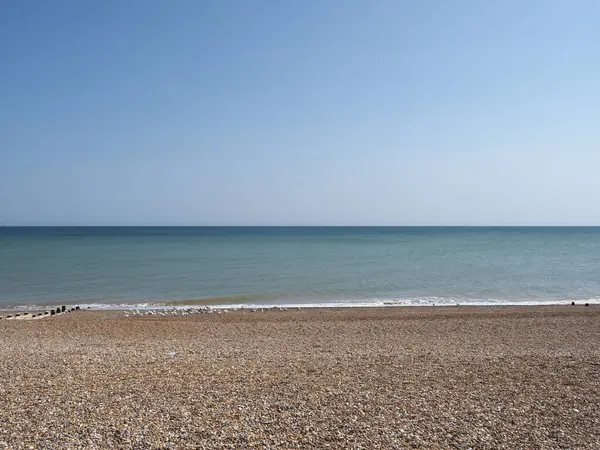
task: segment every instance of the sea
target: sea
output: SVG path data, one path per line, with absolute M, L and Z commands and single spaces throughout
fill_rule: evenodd
M 0 309 L 32 309 L 59 304 L 105 309 L 143 308 L 238 307 L 314 307 L 470 305 L 539 305 L 578 302 L 600 303 L 600 227 L 190 227 L 0 227 Z

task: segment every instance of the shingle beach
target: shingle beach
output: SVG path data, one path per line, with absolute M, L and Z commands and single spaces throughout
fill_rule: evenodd
M 165 317 L 125 317 L 122 312 L 82 311 L 35 320 L 0 320 L 0 448 L 97 449 L 258 448 L 589 449 L 600 449 L 600 307 L 458 307 L 334 309 L 226 313 Z

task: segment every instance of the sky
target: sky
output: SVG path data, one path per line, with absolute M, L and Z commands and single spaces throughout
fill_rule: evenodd
M 305 0 L 161 0 L 5 0 L 0 3 L 0 225 L 600 225 L 600 2 L 580 0 Z

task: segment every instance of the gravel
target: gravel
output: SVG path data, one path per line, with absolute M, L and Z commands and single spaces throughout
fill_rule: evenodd
M 0 321 L 0 448 L 118 448 L 143 449 L 196 448 L 271 448 L 600 449 L 600 307 L 565 307 L 320 309 L 293 311 L 234 312 L 210 315 L 125 317 L 122 313 L 84 311 L 32 321 Z

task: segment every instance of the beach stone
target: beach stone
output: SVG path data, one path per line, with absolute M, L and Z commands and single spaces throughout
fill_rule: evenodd
M 66 306 L 62 305 L 64 306 L 61 306 L 61 311 L 64 312 L 66 311 Z
M 55 315 L 56 314 L 54 309 L 52 310 L 51 310 L 50 314 L 53 315 Z
M 12 315 L 8 315 L 7 318 L 7 319 L 12 318 Z
M 571 305 L 574 306 L 575 304 L 574 300 L 573 302 L 572 300 Z
M 591 305 L 589 303 L 585 303 L 585 306 L 588 307 Z
M 81 307 L 77 306 L 76 305 L 75 310 L 79 311 L 81 309 L 79 308 Z
M 44 315 L 48 315 L 48 311 L 44 311 Z
M 20 314 L 15 314 L 15 317 L 20 317 Z
M 29 313 L 27 312 L 25 312 L 24 315 L 29 315 Z

